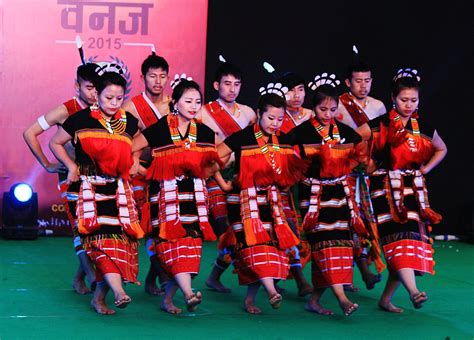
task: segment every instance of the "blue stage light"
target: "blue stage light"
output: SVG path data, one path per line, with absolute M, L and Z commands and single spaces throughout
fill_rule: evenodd
M 10 239 L 34 239 L 38 237 L 38 197 L 36 192 L 34 192 L 31 186 L 25 183 L 17 183 L 10 188 L 9 192 L 4 192 L 2 208 L 3 223 L 0 230 L 4 237 Z
M 23 183 L 15 184 L 12 188 L 13 192 L 13 196 L 20 202 L 26 202 L 30 200 L 33 194 L 33 191 L 31 187 L 27 184 Z

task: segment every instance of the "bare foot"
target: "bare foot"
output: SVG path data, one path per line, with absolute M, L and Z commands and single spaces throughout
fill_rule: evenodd
M 255 307 L 254 301 L 245 300 L 244 304 L 244 308 L 247 313 L 252 314 L 260 314 L 262 313 L 261 309 L 259 309 L 256 305 Z
M 348 285 L 344 285 L 343 288 L 344 286 L 344 291 L 349 292 L 351 292 L 356 293 L 360 291 L 361 290 L 357 287 L 356 287 L 352 284 Z
M 160 309 L 170 314 L 180 314 L 182 311 L 183 310 L 179 308 L 174 305 L 172 301 L 168 301 L 165 299 L 164 299 L 160 306 Z
M 385 311 L 393 313 L 402 313 L 405 311 L 401 308 L 397 307 L 390 302 L 391 301 L 386 302 L 382 301 L 379 301 L 378 304 L 379 308 Z
M 106 315 L 112 315 L 116 313 L 114 310 L 109 309 L 105 303 L 105 301 L 100 299 L 92 299 L 91 301 L 91 305 L 94 310 L 99 314 Z
M 187 306 L 187 310 L 190 312 L 194 312 L 197 308 L 197 304 L 198 306 L 202 301 L 202 295 L 199 291 L 195 293 L 188 297 L 185 297 L 185 302 Z
M 298 287 L 298 296 L 303 297 L 312 293 L 313 292 L 313 288 L 312 286 L 308 284 L 305 284 Z
M 418 309 L 422 308 L 422 304 L 428 300 L 428 298 L 426 294 L 426 292 L 419 292 L 421 293 L 417 293 L 411 296 L 410 298 L 413 304 L 414 308 Z
M 210 279 L 206 280 L 206 286 L 207 286 L 215 291 L 222 293 L 231 293 L 231 289 L 230 289 L 226 287 L 218 280 L 213 280 Z
M 114 303 L 116 307 L 122 309 L 126 308 L 131 301 L 131 299 L 128 295 L 124 294 L 123 296 L 117 297 Z
M 375 284 L 381 281 L 382 277 L 382 276 L 380 273 L 376 274 L 370 273 L 370 274 L 368 277 L 364 278 L 364 281 L 368 290 L 372 290 L 375 286 Z
M 281 305 L 282 297 L 279 293 L 272 295 L 269 299 L 269 303 L 270 303 L 273 309 L 279 309 Z
M 359 305 L 351 302 L 349 301 L 340 304 L 341 307 L 345 316 L 349 316 L 359 308 Z
M 318 314 L 325 315 L 332 315 L 334 314 L 333 311 L 324 308 L 317 302 L 316 302 L 309 300 L 305 305 L 305 310 L 311 312 Z
M 77 292 L 76 293 L 83 295 L 90 294 L 91 292 L 91 291 L 87 286 L 84 280 L 76 279 L 74 279 L 72 285 L 73 289 Z
M 161 296 L 164 295 L 165 291 L 164 289 L 160 288 L 157 287 L 155 283 L 145 283 L 145 292 L 151 295 L 157 296 Z

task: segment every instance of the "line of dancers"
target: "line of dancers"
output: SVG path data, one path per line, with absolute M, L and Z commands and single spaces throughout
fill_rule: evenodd
M 72 284 L 79 294 L 93 293 L 91 304 L 97 313 L 109 315 L 117 312 L 106 304 L 107 292 L 112 289 L 115 308 L 125 308 L 132 300 L 123 287 L 125 283 L 137 283 L 139 245 L 144 243 L 150 262 L 144 290 L 151 295 L 163 295 L 160 308 L 167 313 L 178 314 L 183 310 L 175 305 L 175 294 L 181 290 L 187 311 L 194 312 L 204 299 L 202 293 L 193 289 L 191 280 L 199 273 L 203 242 L 217 242 L 217 256 L 205 285 L 219 293 L 232 293 L 221 281 L 221 275 L 232 265 L 240 284 L 248 287 L 243 309 L 250 314 L 262 313 L 255 300 L 262 285 L 272 308 L 280 308 L 285 292 L 277 285 L 280 280 L 294 279 L 300 297 L 310 296 L 302 306 L 308 311 L 326 316 L 334 313 L 321 304 L 321 296 L 328 289 L 334 294 L 344 315 L 349 316 L 359 308 L 345 293 L 359 290 L 352 283 L 355 263 L 368 290 L 382 280 L 382 272 L 387 269 L 386 285 L 377 305 L 383 310 L 395 313 L 404 311 L 392 303 L 392 298 L 401 282 L 415 308 L 421 308 L 429 296 L 417 287 L 416 276 L 434 272 L 431 226 L 440 222 L 441 216 L 430 208 L 425 177 L 446 155 L 447 147 L 424 113 L 418 110 L 420 95 L 420 76 L 415 69 L 401 68 L 392 79 L 392 107 L 387 113 L 383 103 L 369 95 L 372 82 L 372 68 L 358 56 L 349 66 L 344 80 L 347 90 L 340 94 L 342 86 L 334 73 L 317 74 L 308 84 L 299 74 L 287 71 L 259 90 L 259 100 L 255 110 L 236 101 L 242 84 L 242 72 L 235 64 L 223 61 L 215 73 L 213 84 L 219 98 L 204 105 L 200 86 L 184 73 L 171 78 L 172 96 L 164 94 L 170 77 L 168 61 L 153 53 L 143 61 L 141 69 L 144 91 L 124 103 L 127 85 L 121 66 L 115 63 L 84 63 L 77 68 L 77 96 L 38 118 L 24 133 L 24 138 L 34 155 L 47 171 L 59 173 L 61 191 L 73 229 L 74 246 L 80 263 Z M 59 128 L 48 144 L 58 162 L 51 162 L 44 153 L 37 137 L 54 125 Z M 304 276 L 303 267 L 311 262 L 311 284 Z M 308 94 L 311 108 L 302 107 Z

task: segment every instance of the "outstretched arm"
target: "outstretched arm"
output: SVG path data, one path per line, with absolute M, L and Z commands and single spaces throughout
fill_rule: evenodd
M 438 134 L 436 130 L 435 130 L 432 141 L 435 150 L 433 155 L 429 161 L 421 166 L 420 170 L 422 174 L 427 174 L 443 160 L 447 153 L 447 147 L 443 140 L 442 139 Z
M 67 110 L 64 105 L 60 105 L 43 116 L 40 117 L 23 132 L 23 137 L 31 151 L 40 164 L 50 173 L 65 172 L 66 168 L 60 163 L 50 162 L 44 153 L 37 137 L 52 126 L 63 123 L 68 116 Z

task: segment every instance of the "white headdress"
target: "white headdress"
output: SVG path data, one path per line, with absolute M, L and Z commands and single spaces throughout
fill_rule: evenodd
M 416 69 L 408 68 L 401 68 L 403 69 L 399 69 L 393 79 L 394 82 L 399 79 L 401 78 L 408 77 L 414 78 L 419 82 L 421 79 L 419 75 L 418 77 L 418 72 Z
M 262 95 L 272 93 L 276 94 L 282 97 L 283 98 L 285 98 L 286 93 L 288 92 L 288 88 L 284 86 L 280 83 L 270 83 L 265 87 L 260 87 L 259 92 Z
M 181 81 L 186 80 L 191 81 L 192 79 L 192 77 L 188 77 L 185 72 L 180 75 L 181 74 L 175 74 L 175 76 L 173 80 L 171 81 L 170 85 L 173 90 Z
M 340 81 L 336 79 L 336 75 L 334 74 L 329 74 L 326 72 L 319 75 L 314 76 L 314 80 L 309 83 L 308 86 L 313 91 L 317 89 L 318 87 L 326 84 L 331 86 L 335 88 L 336 87 L 340 84 Z

